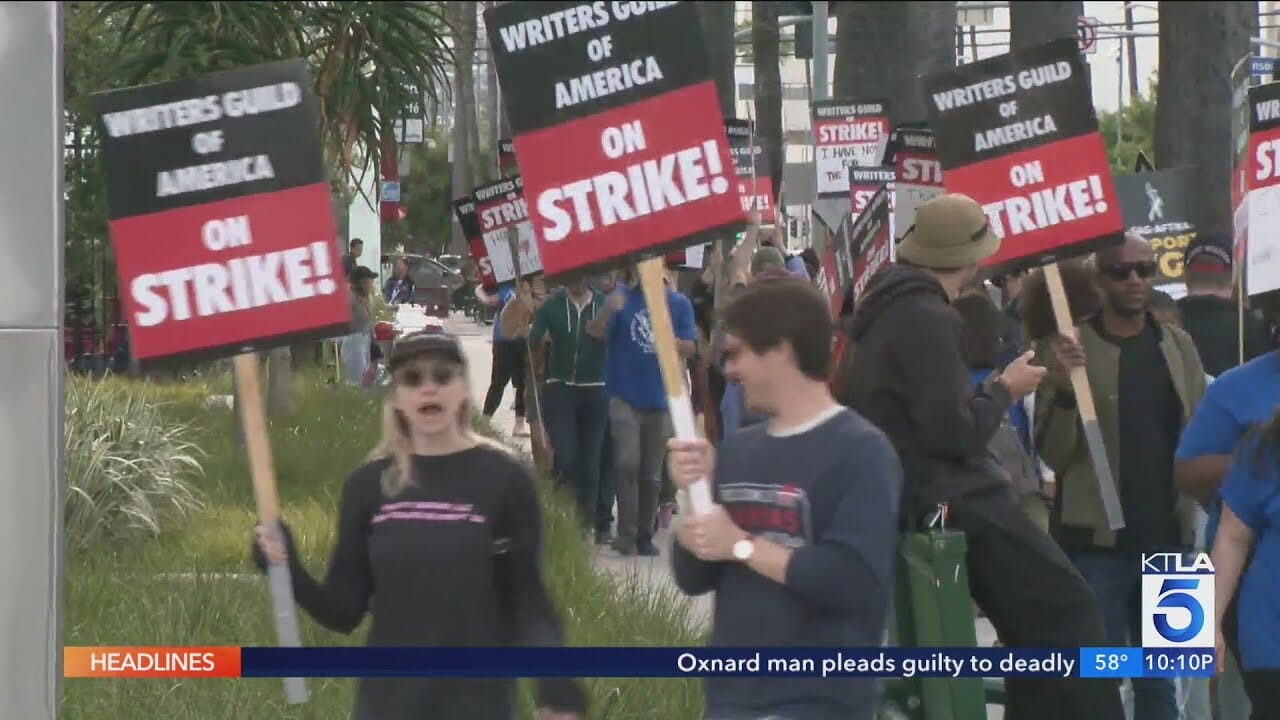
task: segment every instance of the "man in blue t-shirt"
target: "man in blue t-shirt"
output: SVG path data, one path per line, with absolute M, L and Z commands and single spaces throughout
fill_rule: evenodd
M 606 347 L 605 385 L 609 400 L 609 418 L 613 447 L 618 518 L 614 548 L 619 554 L 655 556 L 658 552 L 652 541 L 661 487 L 661 472 L 667 441 L 672 434 L 666 391 L 657 358 L 649 312 L 638 282 L 620 282 L 606 303 L 605 312 L 587 324 L 587 333 L 604 340 Z M 679 355 L 686 360 L 695 354 L 697 337 L 691 301 L 671 288 L 668 279 L 666 297 Z
M 1208 385 L 1204 396 L 1183 432 L 1175 456 L 1174 478 L 1180 490 L 1196 498 L 1208 515 L 1204 535 L 1204 548 L 1212 549 L 1220 516 L 1222 502 L 1219 494 L 1223 480 L 1232 466 L 1234 453 L 1252 429 L 1268 420 L 1280 404 L 1280 352 L 1272 351 L 1225 372 Z M 1226 703 L 1230 702 L 1235 706 L 1226 717 L 1247 717 L 1237 669 L 1229 662 L 1219 687 L 1218 698 L 1226 711 Z M 1233 660 L 1239 660 L 1234 600 L 1228 608 L 1224 624 L 1225 639 Z

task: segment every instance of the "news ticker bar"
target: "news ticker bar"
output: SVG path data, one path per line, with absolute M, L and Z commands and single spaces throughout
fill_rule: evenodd
M 1071 648 L 717 648 L 556 648 L 246 647 L 120 647 L 64 647 L 64 678 L 271 678 L 294 677 L 703 677 L 726 676 L 799 677 L 1016 677 L 1020 676 L 1110 678 L 1165 677 L 1210 677 L 1215 673 L 1213 649 Z

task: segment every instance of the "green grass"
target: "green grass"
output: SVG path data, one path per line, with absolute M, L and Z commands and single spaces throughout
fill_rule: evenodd
M 65 584 L 64 645 L 274 645 L 275 639 L 266 585 L 248 559 L 248 544 L 254 522 L 254 499 L 244 452 L 235 446 L 231 410 L 205 401 L 211 392 L 228 392 L 224 379 L 148 386 L 112 379 L 122 392 L 142 393 L 160 406 L 165 417 L 188 425 L 202 452 L 203 472 L 193 478 L 200 500 L 199 510 L 167 518 L 159 534 L 98 542 L 69 556 Z M 282 510 L 293 531 L 303 560 L 314 573 L 321 573 L 330 551 L 338 491 L 345 474 L 360 462 L 374 444 L 380 423 L 377 400 L 352 390 L 326 385 L 319 373 L 299 373 L 292 397 L 292 413 L 273 420 L 270 430 Z M 699 645 L 705 641 L 689 617 L 687 603 L 672 593 L 656 592 L 637 581 L 615 582 L 592 569 L 593 552 L 577 529 L 568 500 L 544 488 L 545 574 L 562 616 L 569 644 L 584 646 Z M 158 718 L 201 720 L 277 718 L 285 719 L 346 720 L 350 715 L 353 679 L 310 680 L 311 701 L 299 707 L 285 705 L 280 680 L 64 680 L 63 715 L 73 719 Z M 594 679 L 587 681 L 592 697 L 591 719 L 700 718 L 702 698 L 698 680 Z M 348 638 L 330 633 L 301 615 L 303 643 L 309 646 L 362 643 L 364 627 Z M 219 577 L 218 573 L 243 573 L 247 578 Z

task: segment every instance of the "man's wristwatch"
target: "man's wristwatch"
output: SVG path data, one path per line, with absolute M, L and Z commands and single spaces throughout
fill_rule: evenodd
M 742 562 L 746 562 L 753 556 L 755 548 L 755 541 L 753 536 L 748 536 L 736 542 L 732 547 L 732 554 L 735 559 Z

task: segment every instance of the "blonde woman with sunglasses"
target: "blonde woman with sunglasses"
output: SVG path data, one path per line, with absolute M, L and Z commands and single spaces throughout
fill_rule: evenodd
M 351 633 L 369 613 L 372 619 L 366 644 L 373 646 L 490 647 L 508 645 L 562 645 L 560 626 L 540 573 L 541 521 L 533 478 L 505 447 L 473 433 L 465 356 L 455 336 L 431 330 L 405 336 L 394 345 L 387 362 L 392 379 L 384 410 L 383 439 L 367 462 L 348 477 L 342 491 L 336 542 L 324 580 L 315 580 L 299 561 L 286 528 L 283 545 L 259 526 L 253 550 L 258 565 L 288 563 L 297 603 L 319 623 L 336 632 Z M 354 720 L 509 720 L 515 713 L 515 681 L 508 678 L 368 678 L 359 680 Z M 567 679 L 539 680 L 540 719 L 568 720 L 585 714 L 585 699 L 579 684 Z

